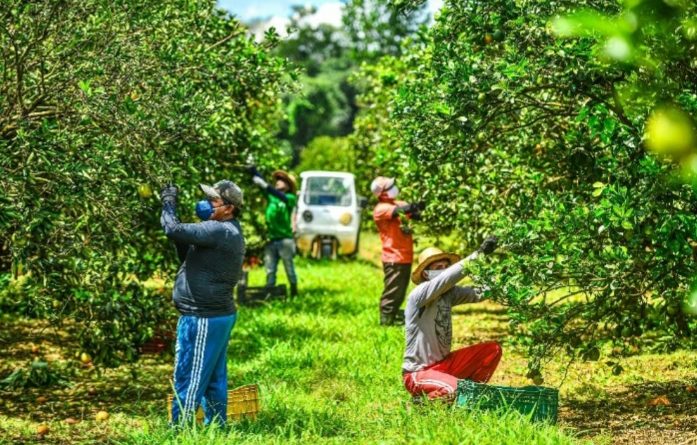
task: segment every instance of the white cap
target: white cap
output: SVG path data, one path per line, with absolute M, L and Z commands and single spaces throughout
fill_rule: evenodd
M 380 196 L 384 192 L 389 189 L 393 187 L 395 182 L 395 178 L 390 178 L 379 176 L 372 181 L 371 186 L 371 192 L 376 196 Z

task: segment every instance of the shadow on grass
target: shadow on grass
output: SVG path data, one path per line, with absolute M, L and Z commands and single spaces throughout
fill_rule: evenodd
M 267 311 L 277 313 L 280 308 L 285 312 L 304 314 L 333 316 L 339 314 L 347 316 L 354 316 L 360 314 L 366 307 L 350 299 L 336 298 L 342 291 L 323 287 L 303 287 L 301 284 L 300 291 L 300 295 L 297 297 L 265 303 L 254 306 L 244 306 L 244 310 L 249 311 Z
M 671 381 L 667 382 L 647 382 L 624 386 L 621 390 L 609 393 L 609 397 L 592 400 L 567 399 L 562 414 L 563 420 L 579 429 L 579 434 L 586 436 L 609 431 L 614 436 L 628 436 L 637 437 L 637 430 L 645 430 L 651 434 L 656 434 L 651 443 L 658 443 L 660 437 L 675 437 L 682 436 L 686 433 L 694 433 L 694 426 L 697 421 L 697 393 L 687 391 L 690 384 L 684 381 Z M 697 434 L 692 438 L 697 440 Z
M 326 267 L 330 268 L 338 264 L 346 265 L 347 264 L 353 264 L 366 266 L 370 268 L 381 269 L 381 265 L 375 263 L 374 261 L 358 256 L 353 257 L 349 256 L 340 256 L 336 260 L 303 258 L 297 263 L 307 267 Z
M 491 307 L 483 306 L 480 304 L 475 304 L 471 305 L 465 305 L 457 307 L 452 312 L 456 314 L 467 315 L 491 315 L 503 317 L 507 316 L 507 311 L 505 307 Z
M 5 387 L 0 389 L 0 414 L 12 418 L 24 418 L 43 422 L 68 418 L 83 419 L 93 418 L 95 413 L 102 409 L 110 411 L 115 406 L 119 412 L 142 415 L 144 410 L 163 403 L 170 386 L 172 356 L 166 354 L 159 356 L 145 355 L 132 367 L 125 365 L 116 369 L 97 370 L 81 363 L 73 356 L 81 350 L 68 324 L 58 329 L 44 320 L 38 320 L 6 317 L 2 320 L 5 330 L 0 347 L 0 379 L 8 375 L 16 368 L 29 366 L 30 361 L 37 359 L 48 362 L 49 369 L 60 370 L 73 384 L 67 387 L 57 386 L 34 388 Z M 135 372 L 140 368 L 148 372 Z
M 0 414 L 8 417 L 27 418 L 36 421 L 46 421 L 61 420 L 71 417 L 77 419 L 93 419 L 94 414 L 100 410 L 113 411 L 133 415 L 144 415 L 146 411 L 162 407 L 164 412 L 166 396 L 170 390 L 171 371 L 165 364 L 171 360 L 170 356 L 157 357 L 158 364 L 154 365 L 151 359 L 143 359 L 150 364 L 140 364 L 148 367 L 148 372 L 139 372 L 135 375 L 127 371 L 127 367 L 107 371 L 100 375 L 95 372 L 84 373 L 75 379 L 81 383 L 65 388 L 54 387 L 17 389 L 9 391 L 0 391 Z

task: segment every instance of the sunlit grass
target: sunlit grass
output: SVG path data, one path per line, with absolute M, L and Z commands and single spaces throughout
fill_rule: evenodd
M 36 426 L 45 422 L 52 430 L 43 440 L 59 443 L 180 444 L 265 443 L 378 443 L 568 444 L 580 442 L 573 435 L 589 431 L 572 429 L 580 420 L 570 424 L 563 413 L 560 427 L 531 424 L 516 414 L 475 413 L 443 406 L 413 406 L 402 385 L 400 372 L 404 338 L 401 328 L 383 328 L 378 325 L 378 302 L 382 284 L 382 271 L 364 255 L 357 261 L 322 262 L 298 261 L 301 297 L 253 308 L 241 307 L 230 345 L 228 367 L 230 388 L 255 382 L 260 385 L 261 411 L 256 419 L 233 423 L 228 430 L 195 427 L 176 434 L 168 428 L 165 399 L 170 391 L 171 357 L 146 358 L 137 365 L 138 376 L 132 377 L 127 366 L 100 374 L 81 370 L 70 397 L 57 390 L 32 390 L 4 397 L 0 417 L 0 443 L 24 443 L 37 440 Z M 545 374 L 546 384 L 554 386 L 564 382 L 561 393 L 562 413 L 576 409 L 568 403 L 634 403 L 632 409 L 644 419 L 651 418 L 641 395 L 628 394 L 629 399 L 616 400 L 618 389 L 650 382 L 683 382 L 697 370 L 697 360 L 694 352 L 684 351 L 666 355 L 639 355 L 623 359 L 624 373 L 616 377 L 603 362 L 588 363 L 578 362 L 567 369 L 568 362 L 561 356 L 548 365 Z M 491 383 L 515 386 L 527 385 L 524 349 L 509 341 L 505 311 L 500 306 L 487 303 L 457 307 L 454 322 L 455 347 L 495 338 L 504 344 L 504 357 Z M 251 272 L 252 285 L 264 283 L 264 269 L 258 268 Z M 95 422 L 94 413 L 101 408 L 111 413 L 108 423 Z M 48 396 L 49 402 L 40 406 L 33 401 L 40 393 Z M 79 424 L 70 427 L 63 420 L 68 416 L 79 418 Z M 595 443 L 607 442 L 595 429 L 592 435 Z M 64 341 L 58 341 L 50 351 L 58 353 Z M 572 411 L 577 419 L 583 419 L 584 411 Z M 8 403 L 20 404 L 21 411 L 14 411 Z M 97 395 L 88 395 L 88 388 L 97 388 Z M 74 353 L 73 346 L 66 349 L 65 355 Z

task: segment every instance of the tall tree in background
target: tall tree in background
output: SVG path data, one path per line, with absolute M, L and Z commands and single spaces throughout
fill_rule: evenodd
M 364 61 L 375 60 L 385 55 L 399 55 L 402 51 L 402 44 L 407 37 L 416 33 L 422 25 L 426 24 L 429 19 L 426 9 L 426 3 L 407 9 L 400 9 L 390 0 L 351 0 L 346 3 L 342 20 L 353 58 L 360 64 Z
M 374 60 L 385 55 L 399 55 L 402 41 L 415 33 L 428 19 L 425 9 L 425 5 L 405 12 L 392 7 L 387 0 L 351 0 L 344 6 L 341 28 L 326 24 L 313 25 L 308 18 L 317 11 L 313 8 L 295 6 L 288 26 L 289 36 L 281 42 L 277 50 L 278 54 L 296 64 L 305 71 L 300 78 L 300 90 L 286 98 L 288 119 L 282 127 L 281 138 L 289 142 L 296 162 L 300 162 L 301 152 L 314 138 L 322 136 L 339 137 L 351 134 L 358 107 L 356 103 L 357 90 L 348 78 L 364 62 Z M 331 147 L 330 141 L 324 139 L 321 146 Z

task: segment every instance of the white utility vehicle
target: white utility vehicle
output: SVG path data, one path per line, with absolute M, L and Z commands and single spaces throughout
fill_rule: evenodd
M 361 217 L 361 211 L 367 204 L 367 199 L 357 195 L 355 187 L 355 178 L 353 174 L 344 172 L 316 171 L 301 172 L 301 184 L 295 218 L 296 242 L 300 252 L 315 258 L 335 258 L 339 255 L 354 255 L 358 252 Z

